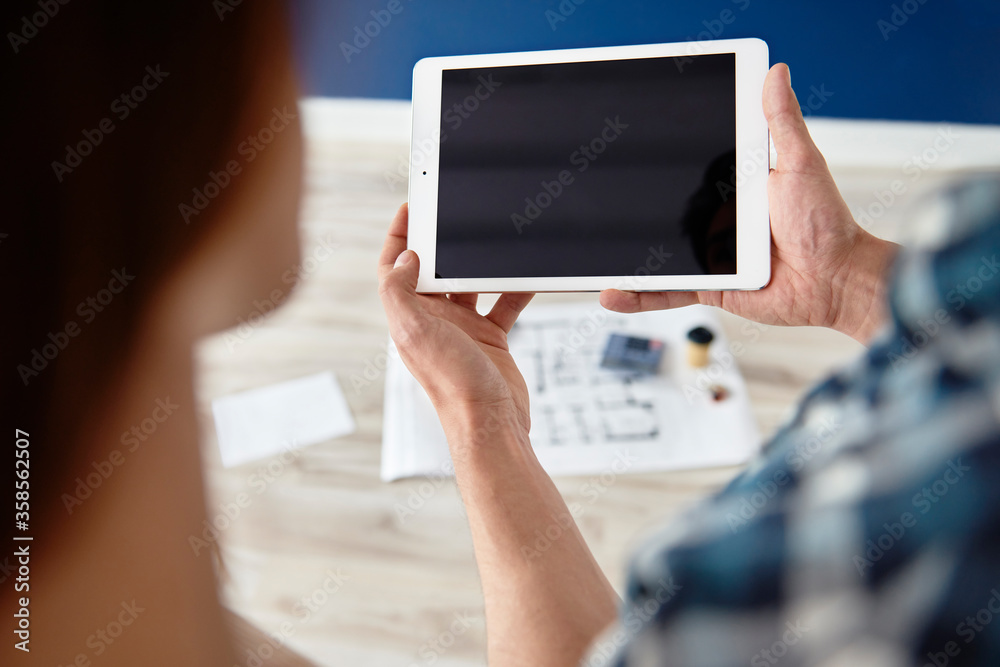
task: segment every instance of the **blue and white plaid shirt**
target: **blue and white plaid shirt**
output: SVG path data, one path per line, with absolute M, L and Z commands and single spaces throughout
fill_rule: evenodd
M 777 434 L 758 459 L 726 489 L 646 544 L 633 559 L 619 628 L 598 640 L 583 665 L 652 666 L 806 665 L 827 667 L 1000 665 L 1000 180 L 977 180 L 958 188 L 949 196 L 951 233 L 938 247 L 904 251 L 897 260 L 891 301 L 892 323 L 860 360 L 820 384 L 805 397 L 792 421 Z

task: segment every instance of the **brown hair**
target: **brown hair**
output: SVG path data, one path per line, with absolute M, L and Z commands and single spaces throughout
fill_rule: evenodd
M 77 447 L 85 419 L 111 398 L 109 390 L 135 343 L 136 330 L 144 309 L 166 274 L 203 239 L 221 202 L 186 224 L 179 205 L 192 203 L 192 188 L 204 186 L 210 171 L 219 172 L 232 152 L 235 128 L 265 57 L 288 47 L 283 3 L 189 0 L 149 3 L 99 0 L 7 2 L 4 23 L 12 53 L 5 54 L 6 142 L 4 161 L 10 170 L 0 240 L 0 271 L 11 295 L 0 352 L 6 377 L 1 398 L 8 427 L 30 433 L 31 532 L 37 532 L 86 454 Z M 14 454 L 3 463 L 5 495 L 14 489 Z M 221 200 L 238 193 L 236 182 L 216 198 Z M 8 538 L 15 525 L 5 515 L 3 535 Z

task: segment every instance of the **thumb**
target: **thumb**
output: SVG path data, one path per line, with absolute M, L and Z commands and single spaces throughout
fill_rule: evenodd
M 413 263 L 417 258 L 416 254 L 412 250 L 406 249 L 398 256 L 394 263 L 393 269 L 399 268 L 407 265 Z
M 609 289 L 601 292 L 599 298 L 600 305 L 609 311 L 624 313 L 633 313 L 654 310 L 661 310 L 681 307 L 699 303 L 697 292 L 631 292 L 614 289 Z
M 780 63 L 771 68 L 765 80 L 763 90 L 763 109 L 778 158 L 777 171 L 809 171 L 817 169 L 826 170 L 825 160 L 810 136 L 790 81 L 790 73 L 787 65 Z
M 384 302 L 400 306 L 415 299 L 419 272 L 419 260 L 415 252 L 411 250 L 404 250 L 396 259 L 392 269 L 381 280 L 380 291 Z

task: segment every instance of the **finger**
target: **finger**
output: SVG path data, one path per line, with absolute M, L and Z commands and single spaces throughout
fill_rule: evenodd
M 410 250 L 404 250 L 394 262 L 387 267 L 380 281 L 379 293 L 391 324 L 396 320 L 408 315 L 416 315 L 419 311 L 416 288 L 419 271 L 419 260 L 416 254 Z
M 391 271 L 396 260 L 407 247 L 408 213 L 408 204 L 404 203 L 398 210 L 391 223 L 378 261 L 378 274 L 380 280 Z
M 790 73 L 787 65 L 780 63 L 772 67 L 765 80 L 763 91 L 763 109 L 778 157 L 778 171 L 806 171 L 816 168 L 826 169 L 826 165 L 820 152 L 810 136 L 790 81 Z
M 478 301 L 478 294 L 473 293 L 471 294 L 449 294 L 448 297 L 452 302 L 456 304 L 474 311 L 476 310 Z
M 506 293 L 501 295 L 489 313 L 486 318 L 508 333 L 513 326 L 522 310 L 528 305 L 534 295 L 530 293 Z
M 629 292 L 612 289 L 601 291 L 599 299 L 600 304 L 608 310 L 624 313 L 631 313 L 676 308 L 700 303 L 697 292 Z

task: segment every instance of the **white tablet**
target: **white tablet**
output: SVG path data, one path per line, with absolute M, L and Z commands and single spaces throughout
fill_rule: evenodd
M 760 289 L 770 278 L 770 237 L 766 184 L 769 167 L 768 132 L 760 98 L 768 64 L 767 44 L 757 38 L 700 42 L 430 58 L 420 60 L 414 67 L 408 246 L 421 257 L 418 291 L 427 293 L 589 291 L 611 288 L 642 291 Z

